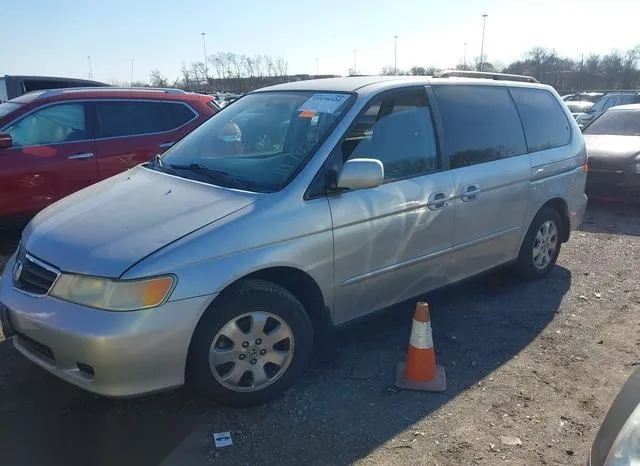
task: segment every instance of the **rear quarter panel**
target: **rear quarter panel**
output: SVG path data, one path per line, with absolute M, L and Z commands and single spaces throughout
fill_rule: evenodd
M 584 165 L 586 158 L 586 149 L 582 134 L 577 124 L 566 107 L 562 105 L 566 117 L 571 129 L 571 139 L 568 145 L 551 149 L 530 153 L 531 169 L 531 186 L 525 226 L 523 230 L 523 239 L 532 220 L 545 203 L 552 199 L 557 198 L 563 199 L 566 203 L 572 230 L 577 228 L 581 222 L 586 207 L 587 199 L 584 193 L 587 175 Z M 551 90 L 558 100 L 560 99 L 557 93 Z

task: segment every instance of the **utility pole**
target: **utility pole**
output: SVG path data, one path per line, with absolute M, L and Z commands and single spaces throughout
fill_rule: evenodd
M 398 35 L 394 36 L 394 74 L 396 75 L 398 74 L 397 63 L 397 43 Z
M 92 70 L 91 57 L 89 54 L 87 57 L 88 61 L 89 71 L 88 76 L 91 81 L 93 78 Z
M 484 65 L 484 41 L 485 37 L 486 19 L 488 17 L 487 13 L 482 15 L 483 20 L 482 39 L 481 45 L 480 64 L 480 70 L 478 71 L 483 71 Z
M 203 32 L 201 34 L 203 42 L 204 63 L 205 79 L 205 86 L 208 82 L 208 69 L 207 58 L 206 45 L 206 41 L 205 37 L 207 33 Z
M 131 72 L 130 87 L 133 87 L 134 75 L 134 60 L 131 60 Z
M 319 60 L 316 56 L 316 77 L 319 76 Z

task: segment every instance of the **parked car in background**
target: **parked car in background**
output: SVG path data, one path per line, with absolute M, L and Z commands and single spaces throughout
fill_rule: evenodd
M 587 466 L 628 466 L 640 464 L 640 367 L 627 380 L 610 407 L 601 425 L 590 450 Z
M 14 346 L 25 356 L 61 378 L 92 392 L 113 396 L 132 396 L 180 386 L 188 379 L 218 403 L 242 406 L 263 403 L 280 395 L 304 373 L 317 334 L 432 290 L 509 263 L 525 280 L 543 278 L 554 266 L 562 245 L 579 224 L 585 209 L 586 152 L 581 132 L 553 88 L 538 84 L 500 80 L 485 72 L 492 79 L 405 77 L 353 77 L 288 83 L 248 93 L 200 126 L 161 157 L 67 197 L 37 215 L 23 232 L 20 248 L 9 260 L 0 287 L 0 301 Z
M 0 78 L 0 103 L 2 103 L 33 91 L 61 88 L 80 87 L 103 87 L 108 85 L 104 83 L 90 80 L 71 78 L 39 76 L 16 76 L 6 75 Z
M 582 93 L 579 93 L 566 96 L 563 99 L 574 117 L 575 118 L 579 115 L 588 111 L 594 104 L 598 100 L 604 95 L 602 92 L 586 92 Z
M 217 111 L 211 97 L 174 90 L 101 87 L 39 91 L 27 94 L 0 105 L 0 223 L 5 225 L 14 221 L 20 222 L 52 203 L 78 190 L 149 160 L 156 154 L 162 152 Z
M 588 154 L 589 166 L 587 181 L 587 193 L 592 197 L 633 201 L 640 201 L 640 104 L 616 106 L 610 108 L 584 128 L 583 132 Z
M 640 92 L 634 92 L 616 92 L 607 94 L 602 97 L 586 112 L 580 115 L 576 119 L 578 125 L 582 128 L 588 124 L 608 109 L 615 106 L 629 104 L 640 103 Z

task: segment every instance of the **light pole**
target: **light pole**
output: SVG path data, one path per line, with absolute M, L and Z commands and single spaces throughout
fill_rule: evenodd
M 467 42 L 464 42 L 464 46 L 463 61 L 463 67 L 466 71 L 466 62 L 467 46 Z
M 353 64 L 352 75 L 355 75 L 356 73 L 356 56 L 357 52 L 355 48 L 353 51 Z
M 398 35 L 394 36 L 394 74 L 396 75 L 398 74 L 397 65 L 397 43 Z
M 89 71 L 89 78 L 91 81 L 92 77 L 92 69 L 91 58 L 89 54 L 87 57 L 88 61 Z
M 205 75 L 205 85 L 208 79 L 208 70 L 207 59 L 206 44 L 206 40 L 205 38 L 206 34 L 207 33 L 203 32 L 201 34 L 203 42 L 204 61 Z
M 483 20 L 482 39 L 481 45 L 480 64 L 480 70 L 478 71 L 483 71 L 484 65 L 484 40 L 485 36 L 486 18 L 488 17 L 487 13 L 482 15 Z
M 134 60 L 131 60 L 131 72 L 130 87 L 133 87 L 134 69 Z
M 316 77 L 319 76 L 319 60 L 316 56 Z

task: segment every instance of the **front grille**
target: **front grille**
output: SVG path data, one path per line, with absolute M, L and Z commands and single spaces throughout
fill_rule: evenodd
M 54 268 L 47 265 L 23 251 L 19 251 L 13 273 L 13 281 L 16 288 L 25 292 L 37 295 L 45 295 L 48 293 L 59 274 Z

